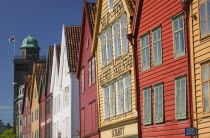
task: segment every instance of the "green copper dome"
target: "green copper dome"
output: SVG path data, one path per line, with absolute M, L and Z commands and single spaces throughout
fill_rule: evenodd
M 30 35 L 28 37 L 23 40 L 22 44 L 21 49 L 26 48 L 39 48 L 38 43 L 38 42 L 35 38 Z

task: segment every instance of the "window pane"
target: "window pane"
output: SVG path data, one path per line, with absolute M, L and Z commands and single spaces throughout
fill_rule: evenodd
M 203 66 L 205 67 L 202 67 L 202 78 L 203 80 L 207 80 L 208 79 L 207 70 L 207 66 Z
M 153 32 L 153 40 L 154 42 L 157 41 L 157 32 L 155 32 L 157 31 Z
M 202 20 L 204 21 L 201 21 L 201 35 L 203 36 L 207 34 L 206 29 L 206 20 Z
M 184 37 L 184 31 L 182 31 L 184 30 L 180 31 L 180 46 L 181 50 L 180 48 L 181 52 L 180 50 L 181 53 L 185 51 Z
M 175 33 L 175 43 L 174 41 L 175 45 L 175 54 L 178 54 L 179 52 L 179 38 L 178 33 Z
M 122 49 L 123 53 L 127 52 L 128 50 L 128 42 L 126 37 L 127 31 L 126 30 L 122 32 Z
M 208 0 L 207 3 L 208 16 L 210 16 L 210 0 Z
M 110 94 L 110 115 L 111 117 L 115 115 L 115 107 L 116 109 L 115 104 L 115 95 L 114 84 L 112 84 L 109 86 Z
M 206 12 L 205 7 L 205 3 L 204 3 L 200 5 L 200 12 L 201 20 L 206 18 L 206 14 L 205 10 Z
M 174 31 L 177 31 L 178 29 L 178 20 L 175 20 L 174 23 Z
M 160 62 L 162 61 L 162 45 L 160 40 L 158 43 L 158 59 L 157 57 L 159 63 Z
M 149 64 L 150 58 L 150 51 L 148 50 L 150 50 L 148 46 L 146 49 L 146 55 L 145 53 L 146 59 L 146 67 L 148 67 L 150 63 Z
M 179 29 L 180 29 L 184 28 L 184 24 L 183 17 L 180 17 L 179 20 Z
M 149 35 L 147 35 L 146 38 L 146 46 L 150 45 L 149 44 Z
M 210 17 L 208 17 L 208 33 L 210 33 Z
M 203 84 L 203 93 L 204 107 L 204 112 L 210 111 L 209 110 L 209 97 L 208 90 L 209 92 L 208 88 L 209 90 L 208 85 L 208 83 L 204 83 L 206 84 Z

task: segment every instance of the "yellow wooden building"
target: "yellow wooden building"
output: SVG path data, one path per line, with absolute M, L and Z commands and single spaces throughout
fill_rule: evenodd
M 134 64 L 134 60 L 133 47 L 126 37 L 126 33 L 127 34 L 131 33 L 131 26 L 133 14 L 135 6 L 135 0 L 98 0 L 97 7 L 97 14 L 95 26 L 93 39 L 92 52 L 96 58 L 97 84 L 98 97 L 99 105 L 99 127 L 101 138 L 111 138 L 115 137 L 138 138 L 137 112 L 137 102 L 135 78 Z
M 210 0 L 190 0 L 190 9 L 189 16 L 190 32 L 191 46 L 190 50 L 191 54 L 191 60 L 192 82 L 193 104 L 193 111 L 194 127 L 196 127 L 198 131 L 198 137 L 205 138 L 209 138 L 210 136 L 210 11 Z
M 31 118 L 31 137 L 34 138 L 39 138 L 39 101 L 38 103 L 39 96 L 39 92 L 38 94 L 39 89 L 40 79 L 42 74 L 44 73 L 45 69 L 45 63 L 34 63 L 32 77 L 32 84 L 30 96 L 31 101 L 30 99 Z

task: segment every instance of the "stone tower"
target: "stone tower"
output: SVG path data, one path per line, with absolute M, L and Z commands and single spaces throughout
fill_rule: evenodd
M 13 117 L 15 132 L 17 136 L 22 137 L 22 116 L 21 114 L 23 97 L 24 93 L 25 83 L 25 77 L 26 75 L 30 75 L 32 74 L 33 64 L 35 62 L 45 62 L 45 57 L 40 57 L 39 55 L 40 47 L 38 46 L 38 42 L 35 38 L 30 35 L 24 39 L 20 48 L 20 55 L 14 57 L 13 61 L 14 65 L 14 83 L 13 81 L 14 89 L 14 108 Z

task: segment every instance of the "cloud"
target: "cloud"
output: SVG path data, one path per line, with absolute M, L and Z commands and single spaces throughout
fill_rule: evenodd
M 12 109 L 12 106 L 0 106 L 0 110 L 8 110 Z

